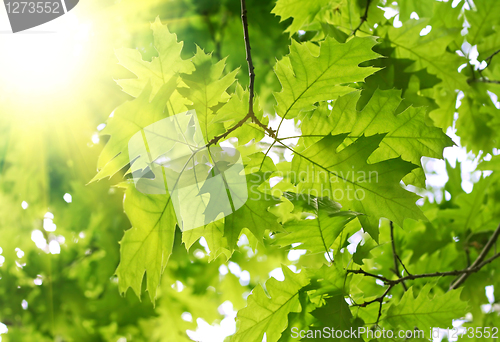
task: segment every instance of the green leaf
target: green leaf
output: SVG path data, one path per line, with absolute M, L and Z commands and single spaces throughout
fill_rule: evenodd
M 372 163 L 401 156 L 402 160 L 406 160 L 420 167 L 412 171 L 411 175 L 406 176 L 403 181 L 408 184 L 412 184 L 425 189 L 425 175 L 420 161 L 423 156 L 434 158 L 443 158 L 443 148 L 454 145 L 452 140 L 440 129 L 426 125 L 425 108 L 408 108 L 403 113 L 397 114 L 397 110 L 401 103 L 400 90 L 377 90 L 362 111 L 356 111 L 356 105 L 360 96 L 358 92 L 349 94 L 337 100 L 331 114 L 331 122 L 336 123 L 331 131 L 332 135 L 348 133 L 345 143 L 351 142 L 363 135 L 370 136 L 379 133 L 387 132 L 380 146 L 368 159 Z
M 349 307 L 342 293 L 336 293 L 326 299 L 324 305 L 311 312 L 312 315 L 317 318 L 319 322 L 314 325 L 313 329 L 321 329 L 327 327 L 330 329 L 345 331 L 358 331 L 359 324 L 355 324 L 361 322 L 355 322 Z M 342 337 L 334 339 L 338 341 L 363 341 L 362 337 L 350 337 L 346 338 Z M 324 341 L 325 339 L 321 339 L 317 338 L 312 341 Z
M 363 236 L 366 241 L 362 244 L 360 243 L 357 247 L 355 252 L 353 255 L 353 260 L 356 264 L 360 265 L 364 265 L 363 259 L 370 259 L 371 251 L 375 248 L 379 246 L 373 239 L 368 239 L 367 236 Z
M 128 149 L 128 143 L 133 136 L 148 126 L 170 115 L 165 107 L 167 101 L 175 90 L 177 81 L 173 77 L 168 83 L 162 86 L 155 97 L 151 101 L 149 100 L 152 90 L 151 84 L 148 84 L 137 98 L 123 104 L 116 109 L 108 120 L 106 127 L 102 130 L 101 134 L 111 136 L 108 142 L 102 151 L 97 162 L 98 172 L 91 181 L 99 180 L 107 177 L 111 177 L 140 155 L 135 155 L 131 158 Z
M 500 157 L 496 156 L 493 156 L 491 160 L 481 162 L 478 166 L 478 170 L 482 170 L 484 171 L 488 170 L 496 172 L 500 172 Z
M 177 38 L 176 34 L 170 32 L 166 25 L 162 25 L 161 21 L 158 16 L 153 24 L 150 25 L 154 36 L 154 45 L 158 53 L 158 57 L 153 57 L 151 62 L 142 60 L 141 53 L 136 49 L 121 48 L 115 51 L 120 64 L 135 74 L 138 78 L 118 80 L 117 82 L 125 92 L 135 97 L 139 96 L 150 81 L 152 88 L 151 97 L 155 96 L 162 86 L 167 83 L 173 78 L 177 78 L 180 73 L 189 73 L 194 69 L 191 61 L 181 59 L 181 53 L 183 46 L 183 42 L 177 42 Z
M 248 306 L 238 312 L 237 319 L 237 330 L 230 340 L 233 342 L 261 341 L 265 333 L 269 342 L 276 342 L 288 325 L 288 314 L 292 312 L 300 312 L 302 309 L 299 300 L 299 292 L 308 284 L 308 280 L 303 272 L 296 274 L 283 265 L 282 267 L 285 279 L 281 282 L 273 278 L 269 279 L 266 284 L 267 295 L 262 286 L 258 285 L 248 298 Z
M 444 186 L 444 190 L 449 192 L 452 198 L 452 199 L 459 195 L 465 193 L 461 186 L 462 180 L 461 167 L 462 163 L 457 160 L 456 165 L 454 168 L 447 159 L 445 159 L 446 165 L 446 171 L 448 176 L 448 180 Z
M 461 139 L 461 144 L 468 149 L 477 154 L 481 151 L 491 151 L 497 145 L 500 140 L 498 133 L 498 127 L 491 127 L 495 123 L 494 119 L 498 114 L 498 109 L 494 107 L 490 100 L 485 98 L 486 92 L 482 94 L 478 91 L 467 94 L 461 101 L 461 105 L 458 110 L 459 116 L 456 123 L 457 133 Z
M 331 10 L 331 9 L 339 6 L 344 0 L 315 0 L 306 2 L 298 0 L 278 0 L 272 11 L 275 14 L 281 17 L 281 22 L 289 18 L 293 18 L 292 24 L 287 28 L 285 32 L 295 33 L 305 25 L 311 23 L 321 10 Z
M 210 262 L 222 255 L 224 256 L 226 260 L 230 258 L 232 254 L 226 238 L 224 236 L 224 220 L 220 220 L 197 228 L 183 231 L 182 236 L 182 240 L 188 250 L 192 247 L 192 245 L 202 237 L 204 237 L 207 243 L 209 251 L 209 257 L 208 261 Z
M 284 226 L 285 233 L 278 234 L 276 238 L 276 243 L 281 246 L 291 245 L 295 243 L 300 243 L 300 245 L 293 248 L 304 249 L 312 253 L 328 253 L 332 245 L 348 223 L 360 214 L 349 211 L 341 211 L 341 206 L 328 198 L 316 198 L 312 197 L 306 199 L 306 206 L 299 210 L 315 215 L 314 218 L 308 217 L 304 219 L 288 221 Z M 289 194 L 288 198 L 292 203 L 296 204 L 298 200 L 294 200 L 295 197 L 303 197 L 299 194 Z
M 361 25 L 356 35 L 366 35 L 365 31 L 369 33 L 376 22 L 377 26 L 381 21 L 385 21 L 383 10 L 380 9 L 376 1 L 359 0 L 342 0 L 338 6 L 332 9 L 332 8 L 316 20 L 326 21 L 329 24 L 334 25 L 346 34 L 350 36 L 353 34 L 354 29 Z M 365 17 L 366 6 L 369 6 L 365 22 L 362 22 L 362 17 Z
M 446 51 L 446 47 L 452 42 L 459 33 L 460 29 L 449 29 L 442 27 L 432 29 L 430 33 L 424 36 L 420 36 L 420 32 L 429 25 L 429 20 L 423 19 L 421 20 L 410 20 L 404 23 L 402 27 L 398 28 L 392 27 L 388 30 L 388 38 L 390 42 L 395 48 L 395 56 L 398 58 L 407 58 L 416 61 L 406 71 L 417 71 L 426 68 L 429 73 L 435 75 L 441 79 L 444 87 L 450 90 L 461 89 L 468 89 L 465 75 L 457 73 L 458 67 L 467 61 L 463 58 L 458 56 L 457 54 Z
M 468 32 L 466 36 L 467 41 L 473 46 L 483 41 L 483 39 L 494 33 L 496 28 L 498 30 L 500 24 L 500 20 L 497 14 L 500 12 L 500 4 L 498 1 L 490 0 L 474 0 L 475 10 L 471 10 L 465 11 L 465 15 L 470 27 L 468 28 Z
M 448 127 L 450 127 L 453 125 L 454 117 L 456 110 L 456 95 L 454 91 L 449 90 L 436 87 L 435 92 L 434 98 L 439 107 L 429 113 L 429 116 L 433 121 L 436 126 L 442 128 L 445 132 Z
M 229 86 L 234 83 L 236 74 L 239 70 L 235 70 L 223 76 L 225 65 L 225 59 L 213 64 L 211 54 L 205 54 L 202 49 L 197 48 L 197 52 L 192 61 L 196 69 L 191 74 L 182 74 L 182 80 L 188 86 L 179 88 L 178 91 L 191 102 L 187 107 L 195 110 L 204 136 L 207 142 L 215 136 L 224 132 L 224 126 L 220 123 L 213 123 L 215 116 L 215 112 L 213 108 L 220 103 L 228 102 L 229 96 L 226 91 Z
M 292 162 L 292 170 L 296 178 L 300 191 L 317 196 L 327 196 L 339 203 L 346 209 L 366 214 L 358 217 L 365 230 L 377 241 L 379 220 L 383 216 L 402 226 L 404 219 L 411 218 L 417 220 L 426 218 L 415 204 L 418 196 L 402 188 L 400 182 L 403 177 L 417 166 L 404 161 L 400 157 L 370 164 L 366 161 L 378 147 L 386 134 L 379 134 L 368 137 L 362 136 L 350 145 L 338 151 L 339 147 L 347 137 L 347 133 L 333 136 L 329 135 L 302 152 L 296 154 Z
M 463 234 L 469 229 L 475 232 L 487 230 L 493 230 L 498 226 L 498 222 L 499 217 L 498 213 L 492 212 L 489 209 L 486 204 L 486 199 L 494 178 L 488 177 L 479 180 L 474 186 L 472 193 L 463 193 L 457 196 L 454 202 L 458 207 L 456 208 L 443 210 L 438 213 L 440 217 L 452 220 L 451 226 L 454 228 L 456 233 Z
M 372 47 L 377 43 L 373 37 L 359 38 L 354 38 L 345 43 L 339 43 L 335 39 L 328 37 L 321 44 L 319 48 L 311 44 L 301 44 L 292 40 L 290 55 L 277 62 L 275 69 L 276 74 L 283 88 L 281 92 L 274 94 L 277 102 L 276 112 L 281 117 L 290 119 L 295 117 L 302 111 L 309 111 L 315 108 L 314 104 L 319 101 L 332 100 L 339 96 L 354 91 L 351 87 L 347 86 L 348 83 L 361 82 L 368 76 L 374 73 L 378 69 L 371 67 L 359 67 L 359 63 L 379 57 L 378 53 L 372 52 Z
M 399 8 L 399 20 L 403 21 L 403 22 L 409 19 L 412 12 L 416 12 L 420 18 L 431 18 L 433 13 L 434 0 L 403 0 L 398 2 Z
M 130 286 L 140 298 L 142 281 L 145 271 L 147 274 L 147 288 L 150 298 L 154 302 L 156 295 L 156 291 L 160 283 L 160 279 L 169 259 L 173 245 L 177 220 L 170 196 L 166 195 L 145 195 L 139 192 L 134 186 L 130 185 L 127 189 L 124 202 L 124 209 L 132 225 L 131 229 L 127 230 L 121 242 L 120 255 L 120 263 L 116 271 L 119 281 L 119 291 L 124 294 Z
M 259 173 L 247 174 L 248 194 L 248 198 L 245 204 L 231 214 L 224 218 L 224 237 L 226 238 L 231 249 L 235 248 L 241 232 L 243 228 L 249 229 L 258 241 L 262 242 L 263 237 L 266 230 L 277 232 L 282 230 L 282 226 L 277 222 L 277 217 L 268 210 L 271 206 L 277 205 L 280 201 L 272 196 L 262 193 L 257 189 L 264 179 L 263 174 Z
M 382 319 L 396 328 L 412 330 L 417 326 L 420 330 L 429 331 L 433 327 L 447 328 L 452 326 L 452 320 L 461 318 L 465 315 L 468 303 L 461 301 L 460 296 L 461 290 L 453 290 L 441 295 L 436 295 L 432 298 L 428 298 L 432 286 L 428 284 L 420 290 L 420 294 L 415 298 L 413 293 L 414 287 L 409 288 L 405 293 L 399 303 L 391 305 Z
M 478 59 L 480 61 L 485 60 L 491 56 L 500 49 L 500 32 L 496 32 L 496 33 L 484 38 L 482 43 L 478 44 L 478 50 L 479 54 Z
M 334 295 L 341 294 L 346 297 L 349 294 L 351 275 L 347 274 L 341 263 L 343 262 L 336 262 L 328 266 L 324 264 L 318 269 L 311 268 L 306 270 L 309 279 L 311 279 L 311 284 L 310 288 L 316 291 L 309 291 L 309 297 L 313 299 L 322 299 L 324 295 Z M 336 257 L 340 257 L 338 261 L 342 261 L 340 259 L 341 253 L 337 253 Z

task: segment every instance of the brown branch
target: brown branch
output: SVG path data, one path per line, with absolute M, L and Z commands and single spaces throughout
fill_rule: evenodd
M 358 26 L 352 31 L 351 36 L 354 36 L 359 29 L 361 28 L 362 24 L 366 22 L 368 17 L 368 12 L 371 1 L 372 0 L 367 0 L 365 11 L 363 16 L 360 17 L 361 20 Z
M 500 50 L 497 50 L 484 60 L 486 61 L 487 65 L 486 67 L 488 67 L 493 57 L 499 53 L 500 53 Z
M 383 300 L 388 294 L 394 285 L 390 285 L 382 295 L 378 297 L 373 300 L 369 301 L 359 304 L 354 304 L 353 306 L 365 307 L 369 305 L 374 303 L 383 301 Z
M 252 117 L 249 112 L 245 117 L 233 126 L 230 128 L 223 134 L 216 136 L 209 141 L 205 147 L 209 147 L 209 146 L 217 144 L 220 140 L 225 139 L 227 136 L 240 127 L 250 118 Z
M 233 126 L 226 131 L 225 133 L 214 137 L 207 143 L 206 147 L 216 144 L 221 140 L 226 138 L 230 134 L 243 125 L 249 119 L 258 126 L 262 128 L 267 134 L 274 138 L 276 138 L 275 132 L 270 128 L 259 120 L 255 115 L 253 107 L 254 103 L 254 92 L 255 74 L 251 51 L 250 39 L 248 31 L 248 22 L 246 4 L 246 0 L 241 0 L 241 12 L 246 54 L 246 59 L 249 71 L 249 107 L 247 115 Z
M 446 276 L 459 276 L 459 278 L 450 285 L 450 290 L 456 289 L 459 286 L 465 281 L 470 274 L 477 272 L 486 265 L 498 258 L 500 258 L 500 253 L 496 253 L 491 257 L 485 260 L 486 256 L 495 244 L 497 239 L 500 235 L 500 224 L 492 235 L 480 254 L 473 264 L 471 266 L 461 270 L 420 274 L 412 275 L 414 274 L 409 274 L 396 280 L 392 280 L 382 276 L 367 272 L 361 269 L 357 270 L 347 270 L 347 273 L 360 274 L 378 279 L 382 281 L 387 285 L 391 285 L 393 286 L 408 280 Z
M 483 262 L 479 264 L 474 267 L 468 268 L 461 270 L 456 270 L 444 272 L 427 273 L 423 274 L 410 275 L 400 278 L 396 280 L 391 280 L 385 277 L 371 273 L 365 271 L 361 269 L 357 270 L 347 270 L 347 273 L 358 274 L 362 274 L 365 276 L 369 276 L 378 279 L 382 281 L 387 285 L 394 285 L 398 284 L 403 281 L 419 279 L 424 278 L 428 278 L 446 276 L 461 276 L 465 274 L 475 273 L 476 272 L 486 265 L 490 263 L 494 260 L 500 257 L 500 253 L 498 253 Z
M 379 307 L 377 319 L 375 323 L 375 326 L 377 326 L 380 320 L 382 314 L 382 310 L 383 302 L 385 298 L 389 293 L 394 286 L 395 285 L 390 285 L 382 295 L 378 297 L 373 300 L 360 304 L 356 304 L 353 306 L 365 307 L 369 305 L 377 302 L 379 303 Z
M 391 280 L 385 277 L 371 273 L 365 271 L 361 269 L 357 270 L 347 270 L 347 273 L 360 274 L 378 279 L 382 281 L 387 285 L 396 285 L 404 281 L 424 278 L 428 278 L 446 276 L 461 276 L 465 274 L 469 275 L 478 271 L 483 267 L 496 259 L 500 257 L 500 253 L 498 253 L 493 256 L 479 264 L 474 267 L 467 268 L 462 270 L 457 270 L 445 272 L 440 272 L 410 275 L 400 278 L 396 280 Z
M 484 79 L 477 80 L 484 83 L 487 83 L 500 84 L 500 81 L 498 80 L 492 80 L 486 79 L 482 78 Z
M 365 271 L 361 269 L 357 269 L 359 270 L 347 270 L 347 273 L 358 274 L 363 274 L 361 275 L 372 277 L 378 279 L 382 281 L 386 284 L 391 284 L 391 280 L 385 277 L 371 273 Z
M 255 75 L 252 57 L 251 54 L 250 37 L 249 39 L 248 24 L 246 4 L 246 0 L 241 0 L 241 15 L 243 27 L 245 45 L 246 55 L 246 60 L 248 65 L 249 73 L 249 94 L 250 92 L 249 101 L 249 113 L 253 119 L 255 116 L 253 110 L 254 87 Z
M 271 137 L 275 138 L 275 132 L 266 125 L 261 122 L 255 115 L 253 108 L 254 100 L 254 93 L 255 75 L 253 62 L 251 53 L 250 36 L 249 38 L 248 25 L 247 13 L 246 4 L 246 0 L 241 0 L 241 15 L 243 27 L 245 44 L 246 56 L 246 60 L 248 65 L 249 73 L 249 113 L 251 120 L 266 131 Z
M 470 83 L 475 82 L 489 83 L 496 84 L 500 84 L 500 81 L 498 80 L 493 80 L 487 79 L 483 77 L 481 78 L 476 78 L 470 79 L 466 82 Z
M 495 256 L 487 260 L 489 262 L 483 263 L 484 260 L 491 249 L 495 244 L 497 239 L 500 234 L 500 224 L 490 238 L 478 257 L 470 267 L 465 269 L 470 271 L 463 274 L 456 280 L 450 285 L 450 290 L 458 288 L 467 278 L 470 274 L 478 270 L 483 266 L 488 263 L 492 261 L 497 257 Z
M 394 235 L 394 226 L 393 221 L 390 221 L 390 230 L 392 249 L 393 253 L 394 265 L 394 270 L 398 278 L 402 277 L 399 270 L 399 261 L 402 264 L 401 260 L 400 260 L 396 250 Z M 402 285 L 405 291 L 408 289 L 405 283 L 401 282 Z
M 467 267 L 470 267 L 471 265 L 470 254 L 470 250 L 468 246 L 467 246 L 464 248 L 466 256 Z
M 476 272 L 486 265 L 490 263 L 494 260 L 500 257 L 500 253 L 498 253 L 486 260 L 478 263 L 478 261 L 482 255 L 486 255 L 488 251 L 486 248 L 492 240 L 491 246 L 493 246 L 496 239 L 495 235 L 498 237 L 497 231 L 500 231 L 500 225 L 499 227 L 490 240 L 481 254 L 476 261 L 474 267 L 470 267 L 463 270 L 458 270 L 446 272 L 440 272 L 425 274 L 412 275 L 405 269 L 409 275 L 405 277 L 402 277 L 396 280 L 391 280 L 385 277 L 367 272 L 361 269 L 357 270 L 347 270 L 347 273 L 360 274 L 378 279 L 384 282 L 388 287 L 382 295 L 373 300 L 358 304 L 354 304 L 354 306 L 365 307 L 376 302 L 379 302 L 379 307 L 377 319 L 374 325 L 378 325 L 382 314 L 382 308 L 384 299 L 393 287 L 400 283 L 403 284 L 405 280 L 412 280 L 422 278 L 426 278 L 446 276 L 452 276 L 461 275 L 461 278 L 454 283 L 454 285 L 450 286 L 450 290 L 456 289 L 461 283 L 459 283 L 460 279 L 464 278 L 462 282 L 472 273 Z
M 412 275 L 411 274 L 406 267 L 398 255 L 396 255 L 396 256 L 403 268 L 406 272 L 408 275 Z

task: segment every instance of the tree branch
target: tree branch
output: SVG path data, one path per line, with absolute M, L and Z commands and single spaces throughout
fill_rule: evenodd
M 223 134 L 216 136 L 209 141 L 205 146 L 206 147 L 217 144 L 220 140 L 225 139 L 227 136 L 240 127 L 251 117 L 250 113 L 248 113 L 245 117 L 233 126 L 230 128 Z
M 254 69 L 253 62 L 251 54 L 251 50 L 249 34 L 248 29 L 248 21 L 247 17 L 246 0 L 241 0 L 241 15 L 243 27 L 245 45 L 246 55 L 246 60 L 248 65 L 249 73 L 249 94 L 250 92 L 249 101 L 249 113 L 253 119 L 254 116 L 253 108 L 254 88 L 255 74 Z
M 362 17 L 360 17 L 361 20 L 358 26 L 352 31 L 351 36 L 354 36 L 359 29 L 361 28 L 362 24 L 366 22 L 368 17 L 368 12 L 371 1 L 372 0 L 367 0 L 367 2 L 364 14 Z
M 367 272 L 361 269 L 357 270 L 347 270 L 347 273 L 360 274 L 378 279 L 382 281 L 387 285 L 393 286 L 408 280 L 446 276 L 459 276 L 459 278 L 450 285 L 450 290 L 458 288 L 466 280 L 469 275 L 478 271 L 483 267 L 498 258 L 500 258 L 500 253 L 496 253 L 491 257 L 485 260 L 488 253 L 494 245 L 500 233 L 500 225 L 499 225 L 489 240 L 476 260 L 471 266 L 461 270 L 420 274 L 412 275 L 414 274 L 408 274 L 408 276 L 402 277 L 396 280 L 391 280 L 385 277 Z
M 393 221 L 390 221 L 390 227 L 391 241 L 393 254 L 394 264 L 394 269 L 396 274 L 398 278 L 402 277 L 399 270 L 399 263 L 400 261 L 402 265 L 402 263 L 397 253 L 395 244 L 394 233 L 394 226 Z M 402 285 L 405 291 L 408 289 L 405 283 L 401 282 Z
M 382 302 L 384 298 L 388 295 L 389 291 L 391 290 L 394 285 L 390 285 L 382 295 L 378 297 L 373 300 L 369 301 L 359 304 L 354 304 L 353 306 L 365 307 L 371 304 L 378 302 Z
M 365 271 L 361 269 L 357 269 L 359 270 L 347 270 L 347 273 L 358 274 L 363 274 L 361 275 L 372 277 L 378 279 L 382 281 L 386 284 L 388 285 L 391 284 L 391 280 L 385 277 L 371 273 Z
M 382 310 L 383 302 L 385 298 L 389 293 L 394 286 L 395 285 L 390 285 L 382 295 L 378 297 L 371 301 L 365 302 L 361 304 L 357 304 L 353 306 L 365 307 L 371 304 L 378 302 L 379 304 L 379 309 L 377 319 L 375 323 L 376 327 L 377 326 L 380 320 L 382 314 Z
M 361 274 L 378 279 L 382 281 L 387 285 L 395 285 L 408 280 L 412 280 L 424 278 L 428 278 L 446 276 L 461 276 L 467 274 L 474 273 L 478 271 L 483 267 L 496 259 L 500 257 L 500 253 L 498 253 L 483 262 L 479 264 L 474 267 L 468 268 L 461 270 L 457 270 L 445 272 L 440 272 L 410 275 L 400 278 L 396 280 L 391 280 L 385 277 L 371 273 L 365 271 L 361 269 L 357 270 L 347 270 L 347 273 L 357 274 Z
M 486 257 L 489 252 L 496 242 L 500 233 L 500 224 L 490 238 L 478 257 L 470 267 L 465 269 L 470 271 L 463 274 L 456 280 L 450 285 L 450 290 L 455 289 L 461 285 L 467 278 L 470 274 L 478 270 L 486 264 L 494 260 L 498 256 L 494 256 L 494 257 L 487 260 L 489 262 L 483 263 L 483 261 Z
M 496 84 L 500 84 L 500 81 L 498 80 L 491 80 L 484 78 L 474 78 L 469 80 L 468 79 L 468 83 L 476 82 L 489 83 Z
M 499 53 L 500 53 L 500 50 L 497 50 L 484 60 L 486 61 L 487 65 L 486 67 L 488 67 L 493 57 Z
M 241 12 L 246 54 L 246 59 L 249 71 L 249 109 L 247 115 L 224 133 L 211 139 L 205 147 L 216 144 L 221 140 L 225 138 L 234 131 L 243 125 L 249 119 L 263 129 L 269 135 L 274 138 L 276 138 L 275 132 L 270 128 L 259 120 L 255 115 L 253 107 L 254 103 L 254 92 L 255 74 L 251 51 L 250 39 L 248 31 L 248 22 L 246 4 L 246 0 L 241 0 Z

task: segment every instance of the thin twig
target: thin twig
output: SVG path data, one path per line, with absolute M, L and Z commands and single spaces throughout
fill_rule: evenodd
M 249 94 L 250 92 L 249 101 L 249 113 L 253 119 L 254 115 L 253 109 L 254 87 L 255 75 L 253 62 L 251 54 L 251 50 L 250 39 L 248 29 L 248 24 L 246 4 L 246 0 L 241 0 L 241 15 L 243 27 L 245 45 L 246 55 L 246 60 L 248 65 L 249 73 Z
M 227 136 L 240 127 L 250 118 L 252 117 L 249 112 L 245 117 L 233 126 L 226 131 L 225 133 L 214 137 L 209 141 L 205 147 L 209 147 L 209 146 L 217 144 L 220 140 L 225 139 Z
M 213 137 L 205 147 L 216 144 L 221 140 L 226 138 L 230 134 L 243 125 L 249 119 L 264 130 L 269 135 L 274 138 L 276 137 L 275 132 L 270 128 L 259 120 L 255 115 L 253 106 L 254 104 L 254 92 L 255 74 L 251 51 L 250 39 L 248 31 L 248 22 L 246 4 L 246 0 L 241 0 L 241 12 L 246 54 L 246 59 L 249 71 L 249 107 L 248 112 L 243 119 L 242 119 L 229 129 L 223 134 Z
M 406 267 L 398 255 L 396 255 L 397 258 L 405 271 L 408 275 L 412 275 L 411 274 Z
M 487 64 L 486 68 L 487 67 L 488 67 L 493 57 L 499 53 L 500 53 L 500 50 L 497 50 L 488 57 L 485 60 L 485 61 Z
M 445 272 L 440 272 L 410 275 L 400 278 L 396 280 L 391 280 L 385 277 L 371 273 L 365 271 L 361 269 L 357 270 L 347 270 L 347 273 L 360 274 L 378 279 L 382 281 L 387 285 L 394 285 L 398 284 L 403 281 L 419 279 L 424 278 L 428 278 L 446 276 L 461 276 L 465 274 L 469 274 L 474 273 L 478 271 L 483 267 L 496 259 L 500 257 L 500 253 L 498 253 L 483 262 L 479 264 L 474 267 L 468 268 L 461 270 L 457 270 Z
M 391 290 L 394 285 L 390 285 L 382 295 L 378 297 L 373 300 L 369 301 L 359 304 L 354 304 L 353 306 L 365 307 L 371 304 L 378 302 L 382 302 L 384 298 L 388 295 L 389 291 Z
M 255 75 L 253 62 L 251 53 L 250 36 L 249 38 L 248 25 L 247 13 L 246 4 L 246 0 L 241 0 L 241 15 L 243 26 L 245 44 L 246 56 L 249 72 L 249 113 L 252 121 L 265 130 L 271 137 L 275 138 L 275 134 L 273 130 L 266 125 L 261 122 L 255 115 L 253 108 L 254 100 L 254 95 Z
M 500 84 L 500 81 L 498 80 L 492 80 L 486 79 L 482 78 L 484 79 L 479 80 L 480 82 L 487 83 Z
M 359 29 L 361 28 L 362 24 L 366 22 L 368 17 L 368 12 L 371 0 L 367 0 L 367 2 L 364 14 L 362 17 L 360 17 L 361 20 L 358 26 L 352 31 L 351 36 L 354 36 Z
M 399 268 L 399 264 L 400 260 L 396 250 L 394 235 L 394 226 L 393 221 L 390 221 L 390 228 L 391 240 L 393 255 L 395 272 L 398 278 L 401 278 L 402 276 L 400 273 Z M 401 282 L 402 285 L 405 291 L 409 290 L 408 289 L 405 283 Z
M 491 262 L 500 257 L 500 253 L 497 253 L 491 257 L 483 262 L 479 265 L 478 264 L 478 269 L 479 269 L 486 265 L 487 264 L 491 263 Z
M 500 258 L 500 253 L 496 253 L 491 257 L 485 260 L 486 256 L 493 247 L 500 233 L 500 224 L 492 235 L 480 254 L 473 264 L 471 266 L 461 270 L 420 274 L 409 274 L 396 280 L 392 280 L 382 276 L 367 272 L 361 269 L 357 270 L 347 270 L 347 273 L 360 274 L 378 279 L 382 281 L 387 285 L 396 285 L 404 281 L 425 278 L 448 276 L 460 276 L 457 280 L 452 283 L 450 290 L 458 288 L 467 278 L 471 274 L 477 272 L 486 265 L 498 258 Z
M 482 266 L 480 266 L 484 264 L 483 261 L 491 249 L 495 244 L 497 239 L 500 234 L 500 224 L 490 238 L 478 257 L 471 266 L 466 269 L 471 270 L 475 269 L 479 270 Z M 450 285 L 450 290 L 458 288 L 465 281 L 472 271 L 463 274 L 455 281 Z M 490 263 L 497 257 L 496 256 L 487 260 L 487 261 L 491 259 Z
M 471 265 L 470 254 L 470 250 L 468 246 L 467 246 L 464 248 L 466 256 L 467 267 L 470 267 Z
M 373 300 L 359 304 L 354 305 L 354 306 L 365 307 L 369 305 L 377 302 L 379 303 L 379 307 L 377 319 L 374 326 L 378 326 L 378 324 L 382 315 L 382 310 L 383 302 L 385 298 L 389 293 L 394 286 L 395 285 L 390 285 L 382 295 L 378 297 Z
M 372 277 L 378 279 L 382 281 L 386 284 L 390 284 L 391 282 L 392 281 L 387 278 L 382 276 L 367 272 L 361 269 L 357 269 L 359 270 L 347 270 L 347 273 L 358 274 L 363 274 L 361 275 Z
M 487 79 L 483 77 L 484 78 L 476 78 L 470 79 L 466 82 L 470 83 L 475 82 L 489 83 L 496 84 L 500 84 L 500 81 L 498 80 L 493 80 Z

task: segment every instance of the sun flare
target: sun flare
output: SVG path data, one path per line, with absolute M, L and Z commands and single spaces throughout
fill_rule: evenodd
M 27 31 L 14 34 L 10 33 L 4 25 L 0 28 L 0 43 L 5 51 L 10 52 L 0 54 L 0 73 L 3 95 L 9 98 L 29 97 L 29 98 L 55 94 L 67 91 L 70 83 L 72 87 L 80 83 L 76 80 L 83 75 L 88 59 L 88 50 L 87 43 L 92 32 L 90 24 L 81 23 L 76 15 L 71 12 L 42 26 Z M 7 17 L 1 23 L 7 23 Z

